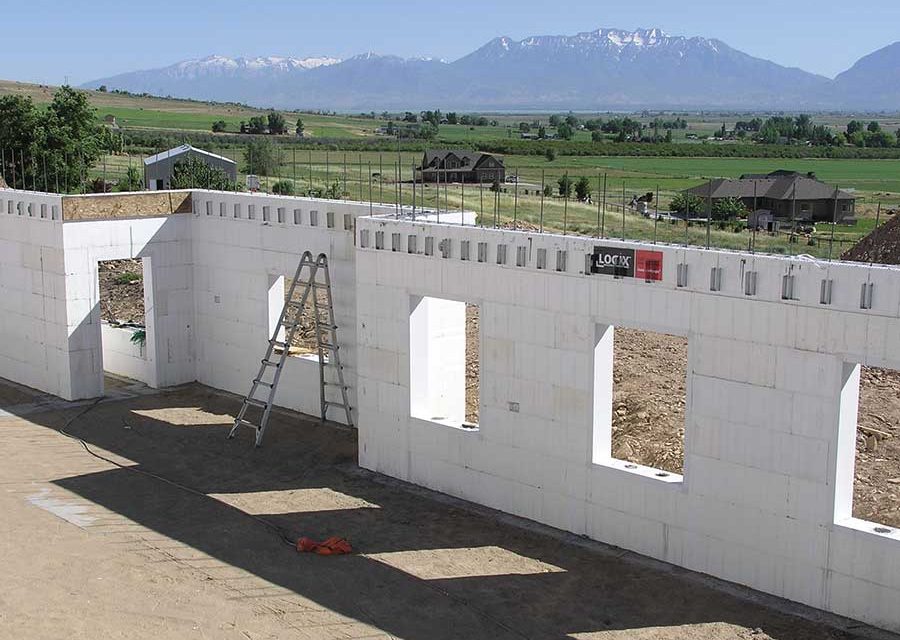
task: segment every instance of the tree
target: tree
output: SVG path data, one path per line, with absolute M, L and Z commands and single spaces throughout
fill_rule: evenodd
M 537 134 L 539 139 L 546 139 L 547 136 L 546 129 L 543 125 L 540 125 L 538 129 L 538 134 Z
M 573 128 L 577 128 L 579 123 L 579 119 L 571 112 L 565 118 L 566 124 Z
M 176 162 L 173 169 L 173 175 L 170 183 L 172 189 L 180 189 L 199 188 L 222 191 L 234 191 L 234 185 L 222 169 L 208 164 L 196 156 L 190 156 L 185 159 Z
M 591 138 L 593 142 L 602 142 L 604 139 L 604 135 L 601 130 L 596 129 L 591 132 Z
M 705 200 L 697 196 L 683 193 L 675 194 L 670 203 L 669 210 L 672 212 L 681 214 L 690 213 L 696 213 L 705 211 Z
M 0 147 L 5 150 L 3 173 L 11 187 L 55 191 L 58 184 L 60 190 L 74 189 L 83 184 L 88 168 L 96 162 L 104 149 L 115 151 L 121 144 L 121 136 L 114 136 L 111 131 L 98 125 L 96 121 L 96 112 L 89 104 L 86 93 L 64 86 L 57 90 L 50 104 L 44 110 L 38 110 L 30 99 L 14 96 L 0 97 Z
M 714 201 L 712 205 L 712 219 L 717 221 L 724 220 L 729 220 L 745 216 L 749 213 L 741 200 L 737 198 L 723 198 Z M 706 206 L 706 202 L 704 198 L 704 207 Z
M 563 121 L 561 116 L 554 114 L 549 117 L 549 123 L 551 127 L 558 127 Z
M 287 125 L 284 116 L 280 113 L 272 111 L 267 115 L 268 131 L 270 135 L 281 135 L 287 133 Z
M 213 123 L 211 128 L 213 133 L 220 133 L 225 131 L 227 127 L 226 121 L 222 120 L 218 120 Z
M 551 185 L 545 185 L 543 189 L 543 195 L 546 197 L 552 197 L 553 193 L 553 189 Z
M 418 121 L 418 117 L 413 113 L 408 111 L 404 113 L 403 122 L 407 122 L 414 123 Z
M 862 132 L 864 127 L 862 122 L 857 120 L 852 120 L 847 124 L 846 128 L 846 132 L 848 139 L 855 133 Z
M 247 128 L 249 133 L 254 134 L 265 134 L 267 131 L 267 119 L 261 116 L 254 116 L 249 119 L 248 127 Z
M 589 199 L 592 193 L 591 184 L 587 177 L 581 176 L 575 184 L 575 193 L 578 200 L 585 201 Z
M 459 124 L 459 118 L 457 112 L 448 112 L 446 115 L 447 124 L 454 125 Z
M 567 140 L 571 140 L 575 136 L 575 131 L 573 127 L 567 123 L 563 122 L 557 128 L 557 133 L 560 138 Z
M 552 147 L 548 147 L 545 149 L 544 156 L 548 162 L 553 162 L 556 158 L 556 153 Z
M 282 153 L 277 145 L 266 139 L 254 139 L 248 144 L 244 154 L 244 165 L 241 171 L 249 174 L 266 175 L 270 175 L 276 172 L 282 161 Z
M 97 91 L 99 92 L 106 93 L 108 90 L 106 85 L 102 85 L 98 87 Z
M 665 141 L 667 144 L 671 144 L 673 141 L 673 133 L 671 128 L 667 129 L 666 128 Z M 745 135 L 743 131 L 741 133 Z
M 568 175 L 569 174 L 565 174 L 557 180 L 558 188 L 560 197 L 571 197 L 573 187 L 573 183 L 571 179 Z
M 875 121 L 871 121 L 866 128 L 869 133 L 877 133 L 881 131 L 881 127 L 879 122 Z
M 301 118 L 298 118 L 296 122 L 295 128 L 295 132 L 298 137 L 302 137 L 304 133 L 304 128 L 305 130 L 304 124 Z
M 129 166 L 126 172 L 125 178 L 119 181 L 117 190 L 121 192 L 130 192 L 143 190 L 144 186 L 140 170 L 134 166 Z

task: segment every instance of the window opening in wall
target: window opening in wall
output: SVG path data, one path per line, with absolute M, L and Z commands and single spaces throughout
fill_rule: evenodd
M 475 304 L 430 297 L 416 297 L 411 301 L 410 324 L 410 412 L 413 417 L 465 429 L 477 429 L 480 399 L 480 332 L 479 307 Z
M 326 224 L 327 228 L 334 228 L 335 224 L 334 219 L 334 212 L 328 211 L 330 212 L 326 212 Z
M 239 203 L 235 203 L 233 209 L 233 216 L 235 219 L 239 219 L 242 217 L 241 214 L 241 206 Z
M 672 335 L 608 325 L 597 325 L 594 362 L 594 462 L 632 470 L 668 481 L 679 480 L 683 470 L 687 368 L 687 338 Z
M 152 381 L 148 361 L 148 351 L 146 311 L 145 272 L 149 274 L 149 259 L 124 259 L 98 262 L 99 306 L 103 369 L 106 374 L 148 383 Z M 107 378 L 105 386 L 121 384 L 115 380 Z
M 294 209 L 293 214 L 293 221 L 295 225 L 300 225 L 302 222 L 302 214 L 300 209 Z
M 881 528 L 900 533 L 900 371 L 883 368 L 849 365 L 847 371 L 851 387 L 841 394 L 842 410 L 842 429 L 849 427 L 849 439 L 840 438 L 838 448 L 838 469 L 845 471 L 844 482 L 852 482 L 852 492 L 845 493 L 846 499 L 852 500 L 852 506 L 838 504 L 836 516 L 851 516 L 872 523 L 871 529 Z M 845 403 L 851 408 L 853 401 L 854 369 L 858 369 L 858 402 L 854 421 L 849 415 L 847 424 L 843 424 Z M 876 533 L 890 533 L 885 530 Z
M 289 348 L 288 357 L 318 357 L 315 311 L 311 296 L 303 307 L 299 329 L 294 332 Z M 291 286 L 293 279 L 285 276 L 270 276 L 269 301 L 269 338 L 278 329 L 278 338 L 283 341 L 286 336 L 287 332 L 286 327 L 277 327 L 284 306 L 291 298 Z M 321 310 L 327 302 L 326 293 L 321 289 L 310 293 L 310 295 L 317 294 Z M 302 298 L 303 286 L 299 283 L 294 291 L 293 298 L 298 301 Z M 324 359 L 328 360 L 327 353 Z M 280 352 L 278 347 L 275 351 Z

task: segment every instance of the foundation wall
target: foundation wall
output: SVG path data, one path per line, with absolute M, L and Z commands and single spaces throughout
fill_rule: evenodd
M 360 221 L 357 255 L 359 347 L 360 464 L 366 468 L 776 595 L 900 631 L 900 533 L 850 518 L 859 363 L 899 368 L 900 359 L 900 273 L 899 269 L 472 228 L 369 219 Z M 612 460 L 609 451 L 612 349 L 609 326 L 622 326 L 686 336 L 689 340 L 684 477 Z M 410 303 L 422 296 L 478 303 L 481 315 L 481 398 L 478 430 L 411 417 L 411 365 L 420 354 L 410 352 Z M 608 249 L 661 251 L 662 280 L 585 273 L 587 257 L 597 244 Z M 506 264 L 497 264 L 497 246 L 506 245 Z M 415 236 L 416 253 L 408 253 L 409 236 Z M 830 299 L 824 298 L 823 280 L 830 281 Z

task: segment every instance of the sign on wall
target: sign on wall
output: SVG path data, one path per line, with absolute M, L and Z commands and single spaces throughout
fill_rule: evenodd
M 621 277 L 633 277 L 651 281 L 662 281 L 663 253 L 658 251 L 629 249 L 620 247 L 595 246 L 591 259 L 591 273 L 610 275 Z

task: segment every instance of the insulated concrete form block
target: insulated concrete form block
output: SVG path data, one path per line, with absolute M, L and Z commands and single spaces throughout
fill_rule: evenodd
M 364 276 L 379 291 L 460 299 L 477 297 L 482 309 L 482 406 L 479 431 L 464 442 L 465 465 L 431 465 L 417 459 L 419 449 L 428 460 L 440 460 L 428 442 L 447 425 L 421 423 L 404 414 L 362 413 L 361 436 L 404 449 L 403 440 L 384 441 L 378 424 L 404 423 L 418 447 L 411 454 L 408 479 L 490 505 L 612 543 L 815 606 L 838 610 L 829 582 L 840 566 L 828 558 L 843 547 L 828 542 L 845 510 L 852 487 L 852 441 L 855 418 L 854 363 L 892 363 L 900 351 L 900 301 L 876 294 L 900 278 L 897 270 L 836 263 L 815 263 L 809 260 L 533 234 L 363 219 L 359 228 L 450 239 L 453 245 L 486 246 L 487 260 L 451 264 L 440 256 L 415 255 L 416 264 L 438 264 L 441 277 L 410 278 L 410 264 L 393 252 L 358 247 L 360 263 L 374 252 L 379 269 Z M 609 415 L 612 331 L 607 345 L 594 333 L 611 324 L 689 337 L 685 476 L 657 477 L 655 471 L 609 458 Z M 581 265 L 595 244 L 660 251 L 664 256 L 661 282 L 585 274 Z M 569 255 L 569 272 L 537 269 L 534 253 L 539 248 L 552 257 L 561 241 Z M 358 303 L 361 314 L 389 315 L 396 305 L 359 290 Z M 861 561 L 858 576 L 840 578 L 842 585 L 882 579 L 876 568 Z M 873 281 L 876 292 L 871 309 L 859 309 L 859 285 Z M 365 333 L 367 342 L 395 341 L 391 324 Z M 882 608 L 857 609 L 855 615 L 886 625 Z M 821 279 L 832 279 L 835 294 L 829 305 L 820 303 Z M 688 265 L 687 286 L 677 287 L 675 264 Z M 508 260 L 499 266 L 493 259 L 499 245 L 508 247 Z M 744 277 L 756 273 L 757 290 L 746 296 Z M 721 285 L 711 292 L 709 276 L 713 268 L 721 270 Z M 785 273 L 794 279 L 790 299 L 782 299 Z M 527 247 L 524 265 L 517 266 L 517 247 Z M 877 557 L 888 557 L 865 540 L 860 543 Z M 887 587 L 872 581 L 874 599 Z M 855 596 L 839 597 L 844 608 Z M 592 350 L 604 344 L 600 357 Z

